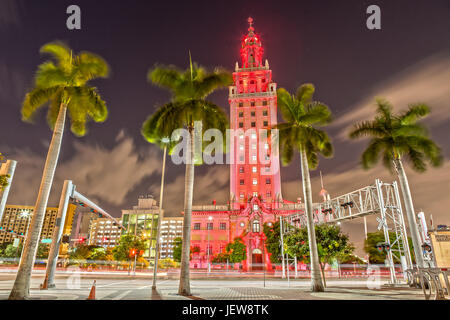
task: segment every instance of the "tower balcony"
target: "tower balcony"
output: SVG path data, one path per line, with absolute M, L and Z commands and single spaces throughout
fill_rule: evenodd
M 263 92 L 245 93 L 234 93 L 230 92 L 229 99 L 240 99 L 244 98 L 261 97 L 275 97 L 277 96 L 276 91 L 266 91 L 268 92 Z

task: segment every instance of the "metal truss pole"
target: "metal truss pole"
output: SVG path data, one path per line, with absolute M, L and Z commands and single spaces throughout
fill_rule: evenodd
M 54 278 L 61 241 L 61 237 L 63 232 L 64 227 L 66 218 L 66 214 L 70 198 L 73 194 L 75 187 L 71 180 L 65 180 L 62 191 L 59 204 L 57 217 L 51 243 L 46 270 L 46 274 L 44 282 L 41 286 L 41 289 L 55 288 Z
M 399 211 L 399 216 L 402 226 L 402 235 L 404 246 L 405 255 L 406 259 L 407 269 L 412 269 L 413 264 L 412 261 L 409 245 L 407 234 L 406 227 L 403 214 L 402 207 L 400 199 L 397 181 L 395 181 L 394 183 L 393 181 L 393 186 L 396 200 Z M 405 269 L 404 272 L 406 271 Z
M 385 238 L 385 242 L 388 244 L 390 248 L 387 252 L 387 259 L 389 264 L 390 274 L 391 283 L 394 284 L 396 283 L 395 268 L 392 255 L 389 233 L 387 222 L 386 211 L 383 194 L 382 191 L 382 187 L 383 183 L 378 179 L 376 179 L 376 187 L 377 189 L 379 206 L 381 218 L 379 229 L 383 228 Z
M 284 247 L 284 237 L 283 235 L 284 231 L 282 218 L 280 215 L 280 228 L 281 246 L 282 264 L 282 278 L 284 279 L 286 276 L 285 266 Z

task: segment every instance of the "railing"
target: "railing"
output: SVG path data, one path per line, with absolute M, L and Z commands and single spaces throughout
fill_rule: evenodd
M 192 210 L 195 211 L 227 211 L 229 210 L 229 206 L 227 205 L 200 205 L 196 206 L 192 206 Z
M 412 269 L 407 269 L 407 282 L 410 287 L 422 288 L 424 295 L 425 299 L 429 301 L 432 297 L 435 300 L 449 300 L 450 292 L 450 281 L 449 283 L 450 271 L 446 268 L 416 268 Z
M 246 93 L 242 93 L 230 94 L 229 98 L 247 98 L 255 96 L 261 97 L 262 96 L 269 97 L 274 96 L 274 97 L 276 96 L 276 92 L 272 91 L 268 91 L 266 92 L 262 92 Z

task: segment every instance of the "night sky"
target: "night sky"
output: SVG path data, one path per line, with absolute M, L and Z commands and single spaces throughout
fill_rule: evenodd
M 20 107 L 25 94 L 32 84 L 37 65 L 48 59 L 38 53 L 43 44 L 55 40 L 65 41 L 77 52 L 83 50 L 94 52 L 107 59 L 112 71 L 111 78 L 94 81 L 109 108 L 109 117 L 104 124 L 90 123 L 88 135 L 77 139 L 66 129 L 59 163 L 49 205 L 57 205 L 63 179 L 73 179 L 79 191 L 91 197 L 114 216 L 120 217 L 120 210 L 135 205 L 138 195 L 147 193 L 159 196 L 160 171 L 162 152 L 142 139 L 140 128 L 145 119 L 170 98 L 167 92 L 149 84 L 146 79 L 147 71 L 157 63 L 172 64 L 184 69 L 188 64 L 188 50 L 192 53 L 193 60 L 210 69 L 220 65 L 232 71 L 239 58 L 240 39 L 248 29 L 247 18 L 252 15 L 256 32 L 261 35 L 265 53 L 278 86 L 293 92 L 301 83 L 312 82 L 316 87 L 316 99 L 328 104 L 333 112 L 335 121 L 327 130 L 333 139 L 335 150 L 334 159 L 321 159 L 319 170 L 323 171 L 325 187 L 333 197 L 373 183 L 376 177 L 393 182 L 393 177 L 380 166 L 364 172 L 359 164 L 359 157 L 367 141 L 355 142 L 347 140 L 346 134 L 353 123 L 373 117 L 374 97 L 385 97 L 394 103 L 396 110 L 404 109 L 409 103 L 426 102 L 432 107 L 432 114 L 425 122 L 430 126 L 432 136 L 443 149 L 446 160 L 443 167 L 420 175 L 407 168 L 416 209 L 425 211 L 427 219 L 431 213 L 436 223 L 450 224 L 450 218 L 445 208 L 450 206 L 447 190 L 450 185 L 450 173 L 448 127 L 450 120 L 450 6 L 449 0 L 417 1 L 200 1 L 126 1 L 0 0 L 0 153 L 19 161 L 8 204 L 34 205 L 51 134 L 42 111 L 34 124 L 21 122 Z M 226 203 L 229 192 L 229 172 L 226 164 L 196 168 L 194 204 L 209 204 L 214 198 L 219 203 Z M 167 215 L 178 215 L 183 205 L 185 168 L 168 162 L 165 206 Z M 298 155 L 296 160 L 281 172 L 284 198 L 292 200 L 302 196 Z M 82 14 L 82 30 L 66 29 L 66 8 L 73 3 L 80 6 Z M 366 26 L 366 7 L 375 3 L 381 7 L 381 30 L 368 30 Z M 360 242 L 363 231 L 360 221 L 344 224 L 354 242 Z M 226 89 L 211 96 L 213 100 L 229 112 Z M 319 201 L 320 184 L 318 170 L 311 172 L 315 199 Z M 376 223 L 371 219 L 369 231 L 375 231 Z

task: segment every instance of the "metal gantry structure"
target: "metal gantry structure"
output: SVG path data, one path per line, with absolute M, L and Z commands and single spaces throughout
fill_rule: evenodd
M 390 281 L 393 285 L 399 282 L 396 276 L 395 269 L 394 258 L 401 261 L 403 272 L 412 268 L 412 262 L 410 250 L 408 244 L 406 229 L 398 188 L 397 182 L 387 183 L 382 182 L 380 179 L 376 179 L 375 184 L 368 186 L 323 202 L 314 204 L 313 207 L 314 221 L 316 224 L 325 223 L 337 223 L 355 219 L 372 215 L 379 215 L 376 220 L 379 221 L 378 230 L 383 230 L 385 242 L 389 247 L 387 251 L 387 261 L 389 265 L 390 273 Z M 306 225 L 306 216 L 304 212 L 280 218 L 282 231 L 284 235 L 291 231 L 293 226 L 298 228 Z M 393 240 L 390 236 L 390 233 L 394 235 Z
M 74 201 L 75 203 L 83 206 L 84 207 L 90 207 L 93 213 L 97 213 L 103 217 L 113 220 L 116 225 L 123 229 L 125 229 L 122 224 L 95 203 L 76 190 L 76 187 L 71 180 L 65 180 L 63 186 L 59 204 L 57 218 L 50 248 L 44 283 L 41 285 L 41 289 L 45 289 L 54 287 L 54 276 L 56 269 L 57 260 L 62 237 L 63 228 L 65 223 L 67 209 L 70 201 Z

